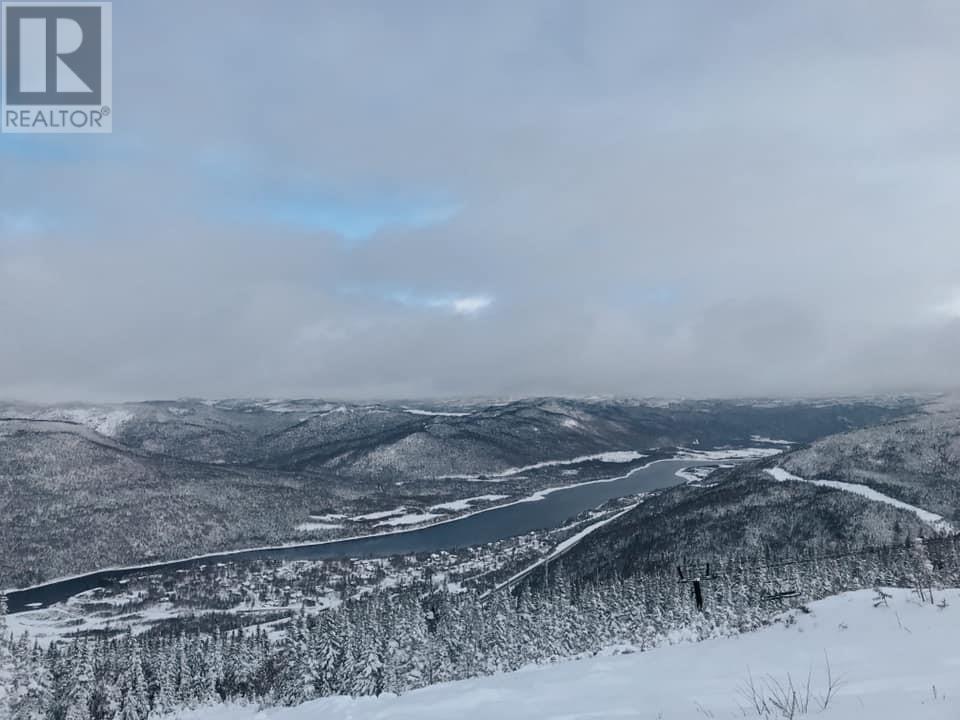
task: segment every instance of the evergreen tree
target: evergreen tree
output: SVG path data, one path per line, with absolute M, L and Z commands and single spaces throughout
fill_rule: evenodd
M 315 672 L 315 689 L 318 695 L 334 695 L 339 690 L 337 669 L 342 660 L 343 650 L 342 625 L 338 622 L 344 615 L 329 609 L 320 613 L 317 624 L 311 635 L 310 651 Z
M 147 692 L 147 686 L 138 643 L 130 639 L 125 653 L 126 659 L 125 666 L 119 678 L 118 685 L 121 695 L 121 704 L 118 716 L 119 720 L 145 720 L 150 712 L 149 698 Z
M 316 685 L 314 659 L 310 651 L 306 617 L 301 613 L 289 624 L 280 659 L 280 673 L 275 694 L 278 702 L 285 705 L 296 705 L 312 698 Z
M 45 720 L 51 699 L 51 680 L 49 670 L 42 664 L 43 657 L 39 647 L 30 648 L 28 636 L 25 632 L 13 647 L 13 673 L 9 701 L 9 709 L 11 720 Z
M 94 689 L 95 680 L 93 667 L 92 648 L 89 640 L 82 640 L 75 647 L 74 663 L 70 670 L 70 677 L 65 720 L 92 720 L 90 707 Z
M 0 720 L 9 720 L 12 714 L 10 705 L 12 700 L 9 692 L 13 682 L 13 671 L 11 654 L 8 646 L 6 621 L 7 603 L 5 594 L 0 590 Z

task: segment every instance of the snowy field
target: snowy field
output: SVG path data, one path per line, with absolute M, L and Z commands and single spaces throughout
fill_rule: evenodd
M 583 464 L 589 462 L 597 462 L 615 464 L 624 464 L 643 459 L 646 455 L 636 451 L 610 451 L 591 455 L 585 455 L 567 459 L 543 461 L 519 467 L 509 468 L 505 470 L 474 474 L 466 474 L 444 475 L 436 479 L 446 479 L 489 482 L 500 481 L 528 472 L 548 468 Z
M 770 698 L 772 687 L 786 687 L 791 678 L 802 699 L 809 675 L 811 688 L 808 712 L 792 716 L 835 719 L 866 718 L 873 720 L 955 720 L 960 717 L 960 590 L 935 591 L 936 602 L 946 601 L 946 608 L 919 603 L 910 591 L 892 589 L 888 607 L 874 607 L 872 590 L 849 593 L 810 604 L 810 615 L 794 610 L 774 625 L 751 634 L 699 643 L 681 643 L 649 652 L 602 656 L 549 666 L 527 668 L 519 672 L 429 687 L 400 697 L 360 698 L 326 698 L 299 706 L 257 712 L 256 707 L 222 706 L 198 709 L 179 716 L 191 720 L 312 720 L 322 718 L 349 720 L 571 720 L 633 719 L 700 720 L 704 718 L 785 717 L 776 711 L 766 715 L 756 712 L 748 688 L 750 676 L 759 694 Z M 825 658 L 828 658 L 836 689 L 825 710 L 819 706 L 828 686 Z
M 471 508 L 475 503 L 482 502 L 492 502 L 508 498 L 510 496 L 495 494 L 489 494 L 433 505 L 428 509 L 433 510 L 463 511 Z

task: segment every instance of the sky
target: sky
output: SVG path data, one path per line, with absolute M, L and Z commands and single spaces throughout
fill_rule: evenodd
M 703 397 L 929 391 L 956 386 L 960 344 L 960 7 L 953 1 L 817 0 L 801 3 L 607 0 L 375 1 L 125 0 L 114 3 L 114 132 L 110 135 L 0 135 L 0 398 L 46 401 L 255 396 L 375 398 L 610 394 Z

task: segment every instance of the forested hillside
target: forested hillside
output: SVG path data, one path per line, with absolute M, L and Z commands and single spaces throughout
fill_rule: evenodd
M 886 494 L 955 520 L 960 520 L 960 415 L 955 408 L 947 406 L 925 414 L 822 438 L 807 448 L 792 452 L 782 460 L 783 467 L 802 477 L 864 484 Z
M 565 557 L 565 563 L 585 576 L 621 574 L 630 575 L 683 558 L 702 564 L 738 557 L 747 561 L 805 553 L 830 554 L 865 545 L 896 545 L 912 537 L 935 533 L 912 513 L 882 503 L 868 502 L 853 494 L 799 482 L 777 483 L 763 469 L 780 459 L 776 458 L 718 471 L 705 483 L 694 483 L 665 490 L 645 499 L 637 508 L 591 534 Z

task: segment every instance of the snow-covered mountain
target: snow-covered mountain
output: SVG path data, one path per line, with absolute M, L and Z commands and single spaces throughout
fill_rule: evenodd
M 337 530 L 322 527 L 310 518 L 335 513 L 353 517 L 405 506 L 411 517 L 429 517 L 429 508 L 483 495 L 528 494 L 556 484 L 562 462 L 667 446 L 721 447 L 754 445 L 757 437 L 807 442 L 832 433 L 896 418 L 918 409 L 917 402 L 904 398 L 781 403 L 739 401 L 650 403 L 624 400 L 543 398 L 507 402 L 350 404 L 317 400 L 188 400 L 102 405 L 45 406 L 0 402 L 0 505 L 9 520 L 0 525 L 0 587 L 22 586 L 86 570 L 189 556 L 221 550 L 303 541 L 305 530 L 315 539 L 332 537 Z M 497 483 L 472 482 L 493 477 Z
M 960 414 L 955 405 L 945 405 L 925 414 L 825 437 L 783 458 L 783 466 L 791 472 L 806 479 L 859 484 L 907 503 L 921 507 L 951 520 L 960 520 Z

